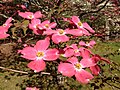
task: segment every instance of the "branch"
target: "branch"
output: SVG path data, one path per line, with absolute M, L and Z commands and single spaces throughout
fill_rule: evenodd
M 5 71 L 10 71 L 23 74 L 28 74 L 26 75 L 30 74 L 30 73 L 23 71 L 16 70 L 12 69 L 10 69 L 3 67 L 0 66 L 0 69 L 7 70 Z M 46 72 L 41 72 L 41 75 L 46 74 L 46 75 L 50 75 L 50 73 Z
M 92 11 L 85 12 L 80 14 L 79 17 L 81 17 L 86 14 L 91 13 L 96 13 L 100 11 L 104 8 L 105 8 L 107 4 L 109 1 L 110 0 L 107 0 L 105 4 L 100 8 L 96 10 Z
M 105 0 L 101 0 L 103 1 L 98 2 L 96 5 L 102 4 Z

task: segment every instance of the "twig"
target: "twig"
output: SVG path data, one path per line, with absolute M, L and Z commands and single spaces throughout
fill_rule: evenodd
M 9 17 L 3 14 L 0 14 L 0 16 L 3 16 L 5 18 L 9 18 Z M 12 18 L 13 22 L 15 19 Z
M 0 14 L 2 16 L 6 18 L 10 18 L 9 17 L 3 14 Z
M 0 70 L 1 69 L 14 72 L 24 74 L 28 74 L 26 75 L 30 74 L 30 73 L 23 71 L 16 70 L 12 69 L 10 69 L 3 67 L 0 66 Z M 50 75 L 50 73 L 46 72 L 41 72 L 41 75 L 44 75 L 42 74 L 46 75 Z
M 1 69 L 14 72 L 25 74 L 28 74 L 28 72 L 20 71 L 12 69 L 10 69 L 3 67 L 0 66 L 0 70 Z

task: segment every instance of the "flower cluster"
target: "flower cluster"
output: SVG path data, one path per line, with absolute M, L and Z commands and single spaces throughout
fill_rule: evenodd
M 90 50 L 96 43 L 94 40 L 89 41 L 91 42 L 86 42 L 82 41 L 82 40 L 77 43 L 67 44 L 63 47 L 50 48 L 50 42 L 53 42 L 57 47 L 57 45 L 65 42 L 69 42 L 72 38 L 70 37 L 74 37 L 75 39 L 86 36 L 89 36 L 95 33 L 95 32 L 86 22 L 82 23 L 79 18 L 78 16 L 73 16 L 70 18 L 63 18 L 64 21 L 69 23 L 70 27 L 69 27 L 65 29 L 60 28 L 56 28 L 57 24 L 56 22 L 51 22 L 48 20 L 43 21 L 40 19 L 43 16 L 40 11 L 38 11 L 34 13 L 30 12 L 17 12 L 19 13 L 17 14 L 25 19 L 31 20 L 28 26 L 29 29 L 33 30 L 34 34 L 37 35 L 43 36 L 46 37 L 42 40 L 37 41 L 35 45 L 33 46 L 27 46 L 21 50 L 19 50 L 19 53 L 21 53 L 23 58 L 30 60 L 31 60 L 28 66 L 31 69 L 35 71 L 33 72 L 39 72 L 44 70 L 46 66 L 46 62 L 61 60 L 61 61 L 58 66 L 58 72 L 65 76 L 66 76 L 70 77 L 75 76 L 77 81 L 81 82 L 79 83 L 87 84 L 90 80 L 94 78 L 94 75 L 98 75 L 100 72 L 100 67 L 98 66 L 98 62 L 101 60 L 105 61 L 108 63 L 110 63 L 107 59 L 103 58 L 98 55 L 92 53 Z M 0 32 L 1 38 L 9 36 L 6 33 L 8 29 L 11 25 L 10 21 L 11 23 L 12 18 L 10 17 L 0 28 Z M 63 57 L 67 59 L 63 61 L 60 57 Z M 89 70 L 89 71 L 86 70 L 90 69 Z

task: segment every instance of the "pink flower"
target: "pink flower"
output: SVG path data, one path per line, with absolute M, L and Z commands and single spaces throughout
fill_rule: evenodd
M 69 30 L 68 29 L 62 30 L 64 29 L 59 29 L 55 30 L 48 30 L 44 32 L 44 34 L 51 35 L 52 33 L 52 38 L 53 42 L 57 44 L 61 42 L 64 42 L 69 41 L 69 38 L 66 34 L 70 33 L 69 32 Z
M 49 38 L 45 38 L 45 40 L 39 40 L 34 47 L 29 47 L 31 46 L 27 47 L 26 46 L 23 50 L 19 51 L 21 50 L 18 51 L 21 52 L 22 55 L 23 53 L 22 57 L 30 60 L 34 60 L 32 61 L 28 64 L 28 67 L 35 71 L 36 72 L 38 72 L 44 70 L 46 65 L 44 61 L 51 61 L 55 60 L 59 57 L 58 52 L 58 50 L 56 49 L 48 49 L 50 42 L 49 43 Z
M 80 82 L 84 84 L 87 84 L 92 78 L 93 80 L 93 75 L 87 71 L 83 69 L 91 66 L 92 66 L 91 63 L 92 62 L 87 61 L 87 63 L 86 65 L 86 61 L 82 60 L 81 59 L 80 63 L 76 57 L 71 57 L 73 58 L 69 58 L 67 61 L 69 62 L 65 63 L 60 63 L 58 67 L 58 71 L 61 73 L 63 73 L 61 74 L 65 76 L 72 77 L 74 74 L 76 78 L 79 82 Z
M 72 20 L 75 25 L 80 29 L 85 30 L 83 31 L 89 30 L 89 32 L 94 33 L 95 32 L 85 21 L 83 24 L 77 16 L 72 16 Z
M 31 22 L 31 24 L 29 24 L 29 28 L 33 30 L 33 32 L 37 35 L 42 34 L 43 31 L 39 29 L 39 26 L 41 23 L 40 19 L 32 19 Z
M 50 21 L 49 20 L 45 20 L 47 21 L 43 21 L 39 26 L 39 29 L 51 30 L 51 29 L 56 27 L 57 24 L 54 22 L 50 23 Z
M 83 42 L 85 41 L 81 41 L 80 40 L 79 45 L 84 46 L 91 48 L 97 43 L 93 40 L 88 43 Z
M 19 16 L 20 16 L 27 19 L 35 19 L 43 17 L 42 16 L 41 12 L 39 11 L 38 11 L 34 13 L 30 12 L 18 12 Z
M 27 87 L 26 90 L 41 90 L 35 87 Z
M 80 51 L 78 47 L 77 48 L 77 44 L 72 44 L 71 46 L 67 46 L 64 50 L 65 51 L 64 56 L 65 57 L 70 57 L 74 55 L 75 56 L 80 56 Z

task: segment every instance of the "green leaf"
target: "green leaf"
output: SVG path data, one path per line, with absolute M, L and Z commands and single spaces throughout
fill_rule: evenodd
M 22 28 L 23 30 L 25 36 L 26 34 L 27 28 L 25 27 L 26 28 Z
M 14 23 L 15 27 L 20 27 L 21 26 L 21 22 L 19 21 L 16 22 L 18 23 Z
M 11 28 L 12 35 L 15 36 L 16 35 L 15 32 L 17 27 L 12 27 L 14 28 Z
M 66 61 L 68 59 L 61 54 L 59 58 L 61 61 Z
M 29 20 L 24 20 L 21 24 L 23 25 L 20 25 L 24 28 L 26 28 L 29 24 Z

